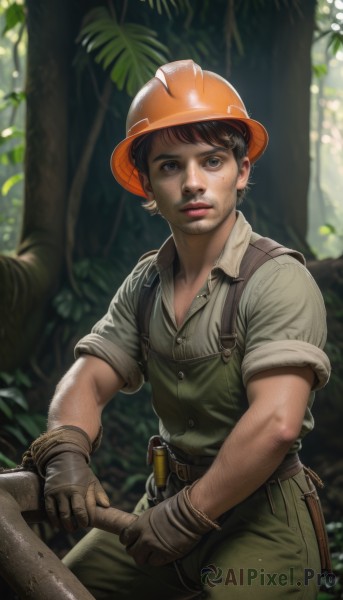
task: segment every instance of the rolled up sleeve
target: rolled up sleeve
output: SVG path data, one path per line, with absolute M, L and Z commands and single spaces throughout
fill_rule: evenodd
M 104 360 L 118 372 L 125 382 L 125 387 L 121 390 L 125 393 L 134 393 L 142 386 L 144 379 L 140 366 L 141 356 L 141 346 L 136 317 L 139 294 L 142 283 L 145 279 L 146 273 L 149 267 L 149 261 L 140 262 L 119 288 L 111 302 L 107 313 L 93 327 L 91 333 L 82 338 L 77 344 L 74 352 L 76 358 L 84 354 L 91 354 Z
M 75 357 L 77 358 L 83 354 L 92 354 L 104 360 L 114 368 L 125 381 L 125 386 L 122 391 L 126 393 L 133 393 L 139 390 L 143 383 L 143 375 L 136 360 L 134 360 L 116 344 L 112 341 L 103 337 L 99 334 L 93 332 L 81 339 L 75 347 Z
M 242 311 L 239 318 L 246 329 L 245 351 L 242 366 L 244 386 L 253 375 L 269 369 L 281 367 L 311 367 L 315 375 L 313 390 L 321 389 L 327 382 L 330 375 L 330 362 L 323 349 L 326 342 L 326 311 L 320 290 L 309 272 L 292 257 L 281 257 L 264 265 L 253 277 L 248 284 L 242 298 Z M 252 281 L 257 274 L 258 280 Z

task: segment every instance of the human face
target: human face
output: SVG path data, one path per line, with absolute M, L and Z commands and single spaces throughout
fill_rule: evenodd
M 149 175 L 141 174 L 142 185 L 149 201 L 155 200 L 160 213 L 168 222 L 174 234 L 181 232 L 186 235 L 217 234 L 219 229 L 229 233 L 235 221 L 235 212 L 237 197 L 237 190 L 242 189 L 247 185 L 250 169 L 249 158 L 244 158 L 239 169 L 232 151 L 222 146 L 214 146 L 200 141 L 194 144 L 186 143 L 159 134 L 154 139 L 148 160 Z

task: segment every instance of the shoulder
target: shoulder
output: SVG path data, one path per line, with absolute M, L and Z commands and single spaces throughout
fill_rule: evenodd
M 274 294 L 278 295 L 283 292 L 288 296 L 293 297 L 300 294 L 305 295 L 314 295 L 322 299 L 321 293 L 314 279 L 304 264 L 290 254 L 283 254 L 265 262 L 261 267 L 256 270 L 247 284 L 246 289 L 246 295 L 249 295 L 250 299 L 257 298 L 263 293 Z
M 322 295 L 314 279 L 305 266 L 293 257 L 286 254 L 270 260 L 263 264 L 253 275 L 247 284 L 242 296 L 238 314 L 238 330 L 243 341 L 245 353 L 242 365 L 243 380 L 245 384 L 254 373 L 280 366 L 311 366 L 317 377 L 316 387 L 318 388 L 325 384 L 329 376 L 330 366 L 327 356 L 323 351 L 326 341 L 326 312 Z
M 284 294 L 288 298 L 293 298 L 298 295 L 307 296 L 316 296 L 322 303 L 322 295 L 315 281 L 305 265 L 305 260 L 302 254 L 295 250 L 284 247 L 276 241 L 261 236 L 252 231 L 247 255 L 249 262 L 259 264 L 259 256 L 267 253 L 272 256 L 255 270 L 248 281 L 242 297 L 242 301 L 248 302 L 250 307 L 262 295 L 263 299 L 264 297 L 274 295 L 280 299 L 280 294 Z
M 240 322 L 251 336 L 263 337 L 267 339 L 285 339 L 300 338 L 319 346 L 323 347 L 326 337 L 326 311 L 322 295 L 314 279 L 305 266 L 291 256 L 283 255 L 267 262 L 256 271 L 249 281 L 243 293 L 239 309 Z
M 138 263 L 140 263 L 145 261 L 148 259 L 155 257 L 157 257 L 158 251 L 157 249 L 153 249 L 155 250 L 151 250 L 145 253 L 138 259 Z
M 151 250 L 140 257 L 137 263 L 128 276 L 127 281 L 131 292 L 139 293 L 140 288 L 148 281 L 152 274 L 156 274 L 158 269 L 157 268 L 157 260 L 158 250 Z

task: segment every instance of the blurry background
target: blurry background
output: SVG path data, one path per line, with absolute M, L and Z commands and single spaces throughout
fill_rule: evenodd
M 251 189 L 242 209 L 255 230 L 302 251 L 324 295 L 328 312 L 329 335 L 327 349 L 334 368 L 330 384 L 317 395 L 314 413 L 317 428 L 305 441 L 302 458 L 324 478 L 327 487 L 321 493 L 337 568 L 342 570 L 343 536 L 342 369 L 343 207 L 343 0 L 73 0 L 0 0 L 0 167 L 0 465 L 9 468 L 20 462 L 23 450 L 44 429 L 48 403 L 58 380 L 72 362 L 74 344 L 103 315 L 113 294 L 142 253 L 159 246 L 169 232 L 161 218 L 147 216 L 139 199 L 122 191 L 110 173 L 109 158 L 115 144 L 125 136 L 125 118 L 132 97 L 162 63 L 188 57 L 228 78 L 241 94 L 250 114 L 265 125 L 270 135 L 269 148 L 254 168 Z M 130 511 L 142 491 L 146 474 L 145 450 L 148 437 L 157 430 L 149 401 L 149 389 L 147 385 L 135 396 L 118 395 L 104 413 L 104 441 L 93 462 L 114 504 Z M 47 527 L 40 533 L 61 555 L 73 542 L 70 536 L 54 535 Z M 341 586 L 321 593 L 321 598 L 343 597 Z

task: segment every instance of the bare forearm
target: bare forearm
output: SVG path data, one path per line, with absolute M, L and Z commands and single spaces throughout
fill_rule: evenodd
M 290 374 L 276 373 L 266 378 L 252 382 L 250 389 L 250 406 L 224 443 L 215 461 L 209 470 L 197 483 L 192 490 L 191 498 L 194 505 L 214 519 L 245 499 L 266 481 L 280 463 L 300 431 L 313 376 L 310 370 L 300 369 Z
M 99 430 L 101 422 L 101 414 L 104 407 L 113 395 L 123 386 L 124 382 L 117 373 L 103 361 L 94 357 L 85 357 L 78 360 L 62 379 L 59 383 L 49 408 L 48 421 L 48 428 L 51 429 L 63 425 L 76 425 L 85 431 L 93 441 Z
M 275 431 L 270 430 L 272 423 L 267 423 L 255 418 L 254 411 L 248 411 L 241 419 L 239 423 L 224 443 L 212 467 L 199 481 L 193 489 L 191 497 L 193 504 L 208 515 L 211 519 L 215 519 L 228 510 L 245 499 L 266 481 L 271 474 L 278 466 L 287 452 L 290 443 L 276 438 Z
M 60 383 L 56 391 L 50 406 L 48 417 L 48 428 L 51 429 L 64 425 L 76 425 L 85 431 L 93 441 L 94 440 L 100 427 L 102 409 L 97 400 L 93 390 L 84 382 L 76 384 L 68 374 Z

